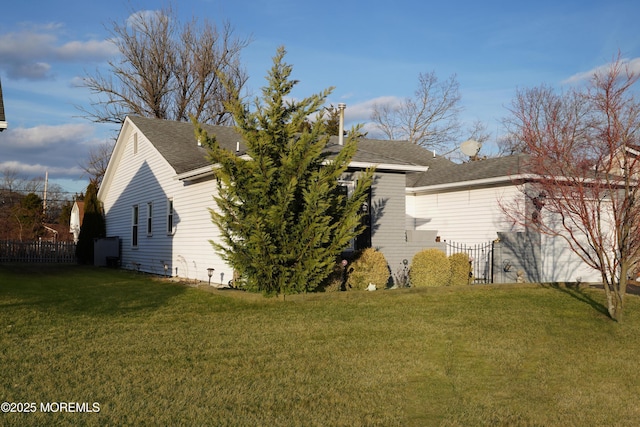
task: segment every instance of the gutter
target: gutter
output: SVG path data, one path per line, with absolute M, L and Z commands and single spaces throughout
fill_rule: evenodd
M 427 166 L 387 164 L 385 163 L 379 164 L 367 162 L 352 162 L 347 166 L 350 168 L 364 169 L 373 168 L 377 170 L 388 171 L 413 172 L 425 172 L 430 168 Z M 212 166 L 206 166 L 179 174 L 174 177 L 175 180 L 183 181 L 187 181 L 205 178 L 214 175 L 214 169 L 218 167 L 216 164 Z M 330 160 L 323 162 L 323 164 L 328 164 Z M 247 160 L 250 158 L 247 156 L 242 156 Z
M 445 190 L 453 190 L 473 186 L 488 185 L 493 184 L 508 183 L 512 184 L 516 181 L 526 181 L 533 180 L 536 176 L 532 174 L 520 174 L 512 176 L 504 176 L 489 178 L 454 182 L 417 187 L 406 187 L 406 194 L 430 193 Z

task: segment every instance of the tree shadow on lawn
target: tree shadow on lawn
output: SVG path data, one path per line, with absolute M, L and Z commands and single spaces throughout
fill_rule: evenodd
M 159 281 L 148 275 L 120 270 L 71 265 L 62 266 L 58 265 L 2 265 L 0 271 L 0 309 L 5 309 L 21 307 L 32 308 L 42 311 L 53 310 L 70 314 L 104 316 L 114 316 L 143 311 L 151 311 L 167 305 L 170 300 L 186 291 L 186 287 L 178 284 Z
M 587 304 L 600 313 L 608 317 L 609 315 L 607 308 L 603 303 L 596 300 L 589 293 L 585 291 L 587 285 L 576 283 L 567 283 L 553 282 L 555 283 L 542 284 L 542 288 L 548 288 L 557 290 L 570 296 L 578 300 L 579 301 Z

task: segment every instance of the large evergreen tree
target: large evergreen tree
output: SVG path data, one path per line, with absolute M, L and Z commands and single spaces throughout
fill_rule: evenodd
M 339 179 L 344 175 L 357 147 L 356 136 L 348 138 L 340 151 L 329 158 L 326 148 L 329 140 L 325 120 L 317 120 L 308 127 L 301 126 L 306 118 L 319 112 L 331 89 L 298 101 L 287 100 L 296 82 L 290 79 L 292 67 L 284 62 L 285 50 L 280 48 L 273 60 L 274 64 L 267 78 L 269 85 L 262 90 L 262 100 L 256 99 L 252 110 L 236 95 L 230 105 L 238 131 L 247 145 L 247 156 L 239 156 L 221 147 L 198 126 L 196 134 L 210 145 L 210 156 L 218 183 L 218 193 L 214 198 L 218 209 L 211 212 L 213 222 L 221 232 L 222 240 L 211 244 L 233 268 L 241 273 L 250 289 L 259 290 L 269 295 L 298 293 L 313 290 L 329 275 L 337 256 L 362 229 L 358 212 L 371 184 L 373 169 L 359 174 L 355 191 L 348 197 L 339 189 Z
M 76 249 L 76 256 L 79 263 L 92 265 L 94 262 L 94 238 L 101 238 L 106 236 L 106 228 L 105 221 L 101 206 L 97 196 L 97 184 L 91 180 L 87 188 L 84 200 L 84 214 Z

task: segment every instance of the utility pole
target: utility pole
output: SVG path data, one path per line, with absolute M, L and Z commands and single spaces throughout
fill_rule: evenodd
M 46 171 L 45 174 L 44 192 L 43 197 L 43 216 L 47 215 L 46 214 L 47 204 L 47 199 L 48 179 L 48 171 Z

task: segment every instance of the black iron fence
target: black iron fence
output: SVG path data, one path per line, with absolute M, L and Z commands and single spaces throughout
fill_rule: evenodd
M 30 242 L 8 241 L 0 241 L 0 262 L 48 263 L 71 263 L 76 262 L 75 250 L 76 246 L 73 242 L 54 242 L 40 241 Z
M 467 253 L 470 259 L 473 276 L 473 283 L 492 283 L 493 276 L 492 271 L 493 241 L 483 243 L 470 245 L 451 242 L 446 242 L 446 248 L 447 256 L 456 253 Z

